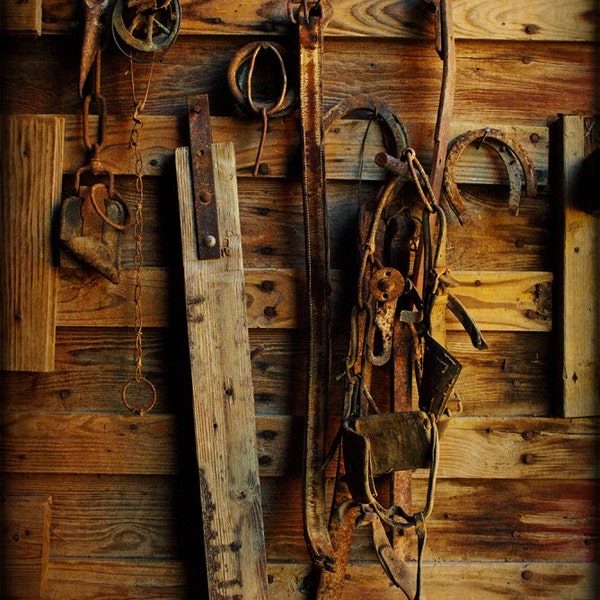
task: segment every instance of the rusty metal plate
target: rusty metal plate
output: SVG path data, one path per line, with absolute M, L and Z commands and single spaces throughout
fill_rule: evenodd
M 213 259 L 221 257 L 217 205 L 215 194 L 214 177 L 211 146 L 212 140 L 208 95 L 202 94 L 187 97 L 190 137 L 190 154 L 194 200 L 195 220 L 197 238 L 197 252 L 199 260 Z

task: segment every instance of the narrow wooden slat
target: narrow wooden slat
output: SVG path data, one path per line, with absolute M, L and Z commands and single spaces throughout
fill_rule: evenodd
M 0 31 L 6 35 L 13 35 L 38 37 L 42 35 L 42 0 L 29 0 L 25 1 L 13 0 L 1 0 L 0 5 Z
M 187 148 L 176 149 L 176 162 L 188 332 L 190 355 L 196 443 L 209 594 L 209 598 L 216 600 L 226 594 L 266 600 L 266 564 L 256 445 L 251 369 L 244 292 L 244 278 L 233 144 L 212 144 L 212 154 L 215 186 L 214 197 L 218 212 L 218 223 L 222 254 L 219 259 L 197 260 L 195 221 L 189 152 Z
M 41 598 L 46 590 L 50 537 L 50 514 L 52 499 L 46 496 L 36 496 L 30 495 L 11 495 L 3 497 L 1 502 L 2 526 L 1 550 L 2 556 L 2 590 L 7 598 Z
M 58 272 L 52 247 L 53 222 L 61 194 L 63 146 L 65 121 L 63 117 L 47 115 L 11 116 L 2 117 L 2 170 L 0 218 L 0 236 L 3 241 L 0 268 L 0 369 L 21 371 L 52 371 L 54 364 L 54 345 L 57 307 Z
M 92 413 L 84 414 L 15 412 L 6 412 L 3 423 L 2 452 L 5 471 L 15 473 L 175 474 L 178 470 L 177 441 L 177 419 L 171 415 L 145 415 L 143 419 L 121 415 Z M 563 478 L 592 479 L 599 477 L 596 459 L 596 438 L 599 424 L 593 419 L 566 419 L 461 417 L 452 420 L 442 439 L 439 478 L 554 479 L 559 473 Z M 261 476 L 297 475 L 300 470 L 298 453 L 289 450 L 301 447 L 302 417 L 258 415 L 256 419 L 256 444 Z M 425 477 L 426 473 L 417 472 L 415 477 Z M 336 423 L 331 423 L 332 433 Z
M 600 217 L 585 212 L 585 199 L 581 193 L 582 167 L 585 156 L 584 146 L 586 133 L 582 116 L 563 116 L 557 126 L 562 154 L 560 158 L 559 191 L 559 200 L 562 243 L 558 250 L 561 256 L 560 265 L 560 317 L 559 334 L 561 355 L 559 364 L 563 414 L 568 417 L 600 415 L 600 296 L 598 292 L 598 282 L 600 278 Z
M 364 166 L 360 168 L 361 149 L 369 121 L 343 119 L 329 132 L 326 139 L 327 175 L 330 179 L 382 180 L 386 172 L 374 164 L 374 156 L 383 148 L 377 127 L 369 127 L 364 148 Z M 211 127 L 215 142 L 233 141 L 236 151 L 237 176 L 251 177 L 263 125 L 259 120 L 227 117 L 211 117 Z M 172 149 L 186 143 L 179 131 L 177 118 L 167 116 L 149 116 L 144 119 L 145 150 L 144 155 L 148 175 L 161 175 L 171 168 Z M 489 126 L 505 131 L 523 145 L 534 163 L 541 185 L 547 184 L 548 158 L 548 129 L 544 127 L 455 120 L 451 127 L 451 139 L 469 130 Z M 299 146 L 297 119 L 273 119 L 270 123 L 269 132 L 261 161 L 268 165 L 268 177 L 287 177 L 296 173 L 296 167 L 290 158 Z M 456 178 L 458 182 L 493 184 L 506 182 L 508 178 L 490 152 L 468 148 L 457 167 Z M 131 125 L 124 118 L 109 117 L 106 133 L 106 145 L 102 153 L 102 162 L 117 174 L 134 174 L 136 167 L 122 131 Z M 67 116 L 64 168 L 65 173 L 75 173 L 85 160 L 85 150 L 81 144 L 81 119 L 74 116 Z M 407 121 L 406 126 L 411 144 L 425 164 L 430 162 L 433 131 L 433 125 Z
M 595 41 L 594 18 L 596 6 L 593 0 L 575 0 L 567 4 L 558 4 L 552 0 L 541 0 L 532 5 L 513 0 L 498 3 L 494 1 L 460 0 L 453 7 L 457 39 Z M 398 2 L 394 0 L 338 0 L 334 5 L 334 17 L 326 32 L 327 36 L 359 37 L 428 38 L 433 37 L 431 16 L 421 2 Z M 210 0 L 199 3 L 192 0 L 182 0 L 183 14 L 182 35 L 255 35 L 259 32 L 266 36 L 288 33 L 290 29 L 285 0 L 275 2 L 234 4 L 215 0 Z M 44 10 L 47 18 L 44 24 L 44 33 L 69 33 L 76 23 L 73 5 L 66 0 L 44 0 Z

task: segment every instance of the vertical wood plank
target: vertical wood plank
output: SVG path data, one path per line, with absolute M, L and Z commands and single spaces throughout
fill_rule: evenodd
M 50 536 L 51 498 L 40 496 L 8 496 L 2 500 L 1 506 L 2 522 L 2 535 L 0 547 L 2 559 L 2 592 L 9 598 L 43 598 L 47 583 Z
M 0 368 L 5 370 L 24 371 L 52 371 L 54 367 L 54 348 L 57 304 L 58 270 L 53 260 L 52 237 L 52 222 L 60 201 L 65 123 L 64 117 L 48 115 L 10 115 L 2 119 L 0 143 L 2 147 L 1 168 L 0 233 L 2 240 L 0 271 Z
M 600 415 L 600 297 L 598 293 L 598 283 L 600 279 L 600 217 L 585 212 L 585 199 L 582 193 L 582 167 L 585 156 L 584 141 L 585 135 L 584 120 L 582 116 L 562 116 L 559 128 L 561 155 L 559 190 L 559 208 L 562 221 L 562 260 L 560 278 L 560 302 L 562 309 L 562 319 L 558 319 L 562 354 L 562 377 L 563 415 L 568 417 Z
M 209 595 L 210 599 L 235 598 L 242 600 L 267 600 L 266 559 L 258 467 L 251 367 L 245 301 L 241 240 L 233 143 L 212 145 L 215 189 L 222 254 L 221 258 L 201 261 L 196 258 L 195 225 L 188 148 L 178 148 L 175 153 L 177 173 L 188 332 L 194 401 L 194 413 Z
M 42 0 L 0 0 L 0 31 L 4 34 L 8 34 L 38 37 L 42 35 Z

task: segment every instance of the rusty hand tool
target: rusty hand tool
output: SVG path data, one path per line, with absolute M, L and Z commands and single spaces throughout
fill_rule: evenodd
M 91 69 L 95 62 L 103 42 L 103 36 L 106 28 L 105 26 L 104 17 L 111 5 L 116 0 L 83 0 L 85 19 L 79 81 L 79 93 L 83 98 L 83 89 Z
M 306 409 L 303 500 L 304 529 L 308 548 L 314 563 L 329 570 L 334 567 L 335 559 L 326 521 L 324 464 L 326 455 L 327 404 L 330 364 L 329 314 L 328 299 L 330 291 L 329 274 L 329 252 L 325 190 L 325 170 L 323 132 L 322 61 L 323 31 L 328 21 L 329 1 L 303 2 L 293 20 L 297 23 L 299 43 L 299 103 L 302 156 L 302 192 L 303 198 L 308 306 L 309 337 Z M 287 5 L 292 16 L 293 3 Z

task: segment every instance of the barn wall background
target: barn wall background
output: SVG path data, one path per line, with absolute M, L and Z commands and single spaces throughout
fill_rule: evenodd
M 60 269 L 54 371 L 2 372 L 3 572 L 5 598 L 203 599 L 206 582 L 197 476 L 173 150 L 189 144 L 186 96 L 209 94 L 214 140 L 235 142 L 261 485 L 271 598 L 288 600 L 310 598 L 314 585 L 302 531 L 300 458 L 307 341 L 304 308 L 304 247 L 296 115 L 271 120 L 262 161 L 269 166 L 257 177 L 251 176 L 262 124 L 239 113 L 227 88 L 226 69 L 235 54 L 246 42 L 269 38 L 295 49 L 284 2 L 183 1 L 182 32 L 170 51 L 154 68 L 140 131 L 145 173 L 143 305 L 144 313 L 144 372 L 157 388 L 156 408 L 142 417 L 130 415 L 121 402 L 121 387 L 133 374 L 133 236 L 128 231 L 122 248 L 123 278 L 118 286 L 63 256 Z M 519 216 L 508 214 L 506 182 L 499 164 L 474 149 L 465 155 L 459 177 L 470 198 L 471 222 L 450 225 L 447 262 L 461 285 L 457 292 L 482 327 L 490 350 L 477 352 L 454 320 L 448 318 L 448 346 L 465 367 L 456 387 L 465 407 L 443 438 L 435 508 L 430 521 L 424 568 L 425 587 L 430 598 L 544 598 L 592 600 L 598 587 L 598 420 L 593 416 L 563 416 L 558 332 L 557 279 L 564 250 L 560 229 L 562 202 L 556 177 L 564 162 L 556 136 L 563 114 L 589 118 L 598 112 L 598 4 L 593 0 L 539 0 L 534 2 L 454 0 L 457 79 L 452 135 L 488 125 L 510 132 L 523 143 L 534 162 L 541 190 L 536 198 L 522 198 Z M 326 31 L 323 82 L 326 109 L 351 93 L 373 93 L 389 103 L 407 125 L 413 146 L 428 165 L 442 69 L 433 44 L 433 19 L 422 2 L 333 0 L 333 18 Z M 76 170 L 86 161 L 81 126 L 82 101 L 77 92 L 83 10 L 76 0 L 2 1 L 2 113 L 64 115 L 63 197 L 72 187 Z M 328 136 L 327 145 L 333 270 L 342 271 L 356 218 L 357 158 L 366 123 L 349 120 Z M 133 212 L 135 205 L 135 160 L 128 146 L 132 111 L 129 62 L 110 42 L 103 53 L 102 86 L 109 114 L 103 159 L 116 171 L 116 187 Z M 344 597 L 398 598 L 381 569 L 367 533 L 359 530 L 354 538 Z M 343 293 L 336 288 L 335 353 L 341 369 L 346 340 Z M 382 173 L 370 165 L 362 175 L 361 193 L 374 193 Z M 423 502 L 425 474 L 414 475 L 414 504 Z M 139 90 L 150 75 L 150 65 L 136 65 L 134 74 Z M 582 284 L 586 294 L 597 294 L 597 285 Z M 343 388 L 336 386 L 331 397 L 338 403 Z

